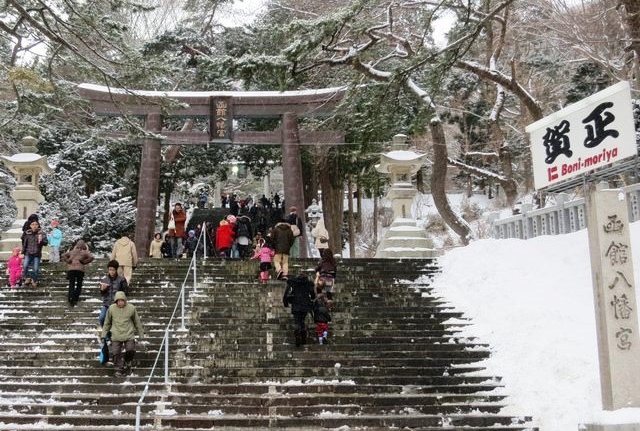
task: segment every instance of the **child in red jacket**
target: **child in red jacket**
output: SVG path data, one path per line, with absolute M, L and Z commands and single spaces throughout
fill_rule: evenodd
M 235 234 L 232 225 L 228 221 L 223 219 L 220 222 L 219 226 L 216 231 L 216 243 L 215 245 L 218 256 L 222 258 L 231 258 L 231 248 L 235 239 Z

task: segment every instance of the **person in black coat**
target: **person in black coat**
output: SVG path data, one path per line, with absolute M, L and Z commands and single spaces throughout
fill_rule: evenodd
M 283 297 L 283 303 L 285 307 L 291 306 L 291 312 L 293 316 L 295 331 L 294 331 L 296 347 L 306 343 L 306 328 L 305 319 L 308 313 L 312 311 L 314 302 L 316 295 L 313 282 L 304 274 L 300 274 L 287 280 L 287 285 Z

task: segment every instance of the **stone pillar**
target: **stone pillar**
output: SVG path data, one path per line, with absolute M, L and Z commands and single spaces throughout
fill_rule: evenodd
M 285 201 L 287 207 L 283 209 L 284 214 L 288 214 L 287 208 L 295 206 L 298 210 L 298 214 L 303 220 L 306 227 L 306 221 L 304 215 L 304 202 L 302 169 L 299 142 L 299 134 L 297 117 L 295 113 L 288 112 L 283 114 L 283 135 L 282 139 L 283 165 L 283 177 Z M 308 258 L 306 238 L 306 229 L 303 229 L 302 235 L 300 239 L 300 258 Z
M 156 223 L 156 211 L 158 203 L 159 182 L 161 162 L 161 150 L 160 139 L 145 138 L 143 141 L 141 161 L 139 175 L 139 184 L 137 202 L 137 209 L 134 241 L 137 249 L 138 256 L 142 259 L 147 257 L 150 244 L 153 237 Z M 145 127 L 147 131 L 157 132 L 161 132 L 162 122 L 162 117 L 159 113 L 147 114 Z
M 603 410 L 614 410 L 640 406 L 640 341 L 634 277 L 627 205 L 625 193 L 620 189 L 598 190 L 591 184 L 586 202 L 589 240 L 596 318 L 602 401 Z

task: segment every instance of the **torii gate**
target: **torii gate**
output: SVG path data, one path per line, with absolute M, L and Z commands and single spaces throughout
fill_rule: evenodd
M 78 86 L 80 95 L 91 102 L 92 107 L 97 115 L 143 117 L 145 130 L 160 137 L 146 137 L 142 139 L 143 148 L 140 169 L 135 232 L 135 244 L 140 256 L 146 256 L 154 231 L 161 161 L 161 145 L 221 143 L 263 144 L 276 143 L 282 145 L 283 161 L 284 193 L 287 203 L 298 208 L 304 208 L 300 144 L 323 144 L 344 142 L 344 132 L 327 131 L 301 132 L 298 128 L 298 116 L 329 116 L 346 91 L 346 87 L 340 87 L 312 90 L 278 92 L 274 91 L 257 91 L 253 92 L 231 91 L 210 92 L 206 91 L 182 92 L 143 91 L 109 87 L 85 83 Z M 252 132 L 232 131 L 233 118 L 280 118 L 282 126 L 279 130 L 263 132 Z M 163 112 L 166 117 L 209 118 L 209 131 L 170 131 L 162 129 Z M 308 256 L 305 241 L 301 241 L 300 252 L 303 257 Z M 168 99 L 178 102 L 171 108 L 162 107 Z

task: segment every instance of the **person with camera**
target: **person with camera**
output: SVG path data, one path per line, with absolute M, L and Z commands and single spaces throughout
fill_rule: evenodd
M 102 306 L 99 315 L 99 322 L 100 326 L 104 326 L 106 315 L 109 307 L 113 304 L 116 293 L 120 291 L 128 292 L 128 285 L 126 279 L 122 276 L 118 274 L 119 263 L 115 260 L 110 260 L 107 265 L 108 269 L 107 275 L 100 280 L 100 292 L 102 299 Z

